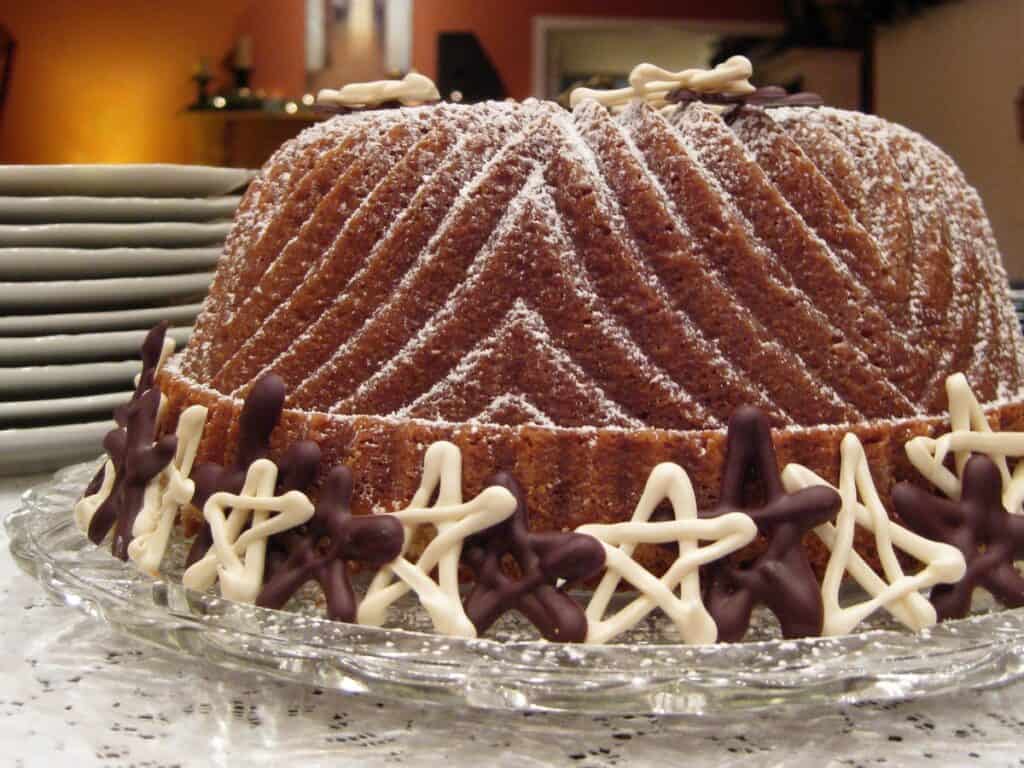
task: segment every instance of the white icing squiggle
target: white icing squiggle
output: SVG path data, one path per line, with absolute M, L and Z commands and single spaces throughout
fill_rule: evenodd
M 345 86 L 339 90 L 327 89 L 320 90 L 316 97 L 317 104 L 348 107 L 367 107 L 390 101 L 397 101 L 406 106 L 412 106 L 439 100 L 440 95 L 433 81 L 426 76 L 416 73 L 410 73 L 400 80 L 387 80 L 362 83 L 353 83 Z
M 714 643 L 717 638 L 717 626 L 702 601 L 698 568 L 738 550 L 750 543 L 757 534 L 756 525 L 750 517 L 738 512 L 704 520 L 698 519 L 696 501 L 687 473 L 676 464 L 662 463 L 652 471 L 630 522 L 606 525 L 592 524 L 579 527 L 575 532 L 595 537 L 605 548 L 607 570 L 586 608 L 588 624 L 587 644 L 604 643 L 633 627 L 656 608 L 660 608 L 673 622 L 685 643 Z M 641 543 L 676 543 L 679 555 L 660 580 L 631 558 L 635 546 Z M 606 620 L 603 616 L 622 578 L 636 588 L 641 595 Z M 666 498 L 672 503 L 675 521 L 651 523 L 650 518 L 658 504 Z M 699 541 L 712 542 L 700 547 Z
M 823 636 L 846 635 L 879 608 L 885 608 L 900 622 L 914 630 L 934 625 L 937 619 L 935 608 L 919 591 L 939 583 L 953 583 L 962 579 L 966 566 L 963 555 L 954 547 L 922 537 L 892 522 L 877 492 L 862 445 L 854 434 L 848 432 L 842 442 L 839 493 L 843 503 L 834 524 L 826 523 L 813 530 L 831 552 L 821 588 L 824 607 Z M 876 547 L 885 578 L 878 575 L 853 548 L 855 525 L 859 525 L 874 534 Z M 788 493 L 816 485 L 832 486 L 808 468 L 790 463 L 781 474 L 784 485 Z M 839 602 L 839 590 L 847 572 L 868 594 L 870 599 L 844 607 Z M 905 575 L 894 551 L 894 544 L 926 566 L 914 575 Z
M 667 106 L 667 94 L 678 89 L 687 89 L 703 93 L 714 93 L 744 95 L 756 90 L 749 80 L 752 74 L 752 63 L 744 56 L 734 56 L 710 70 L 696 68 L 672 72 L 648 63 L 639 64 L 632 71 L 629 78 L 630 87 L 610 90 L 599 90 L 584 88 L 575 88 L 570 95 L 570 103 L 573 108 L 585 100 L 592 99 L 611 109 L 616 110 L 625 106 L 635 99 L 641 99 L 658 108 Z
M 949 377 L 946 382 L 950 416 L 951 432 L 937 439 L 922 436 L 911 439 L 905 446 L 909 460 L 920 473 L 948 497 L 957 501 L 961 495 L 961 480 L 964 466 L 972 453 L 985 454 L 996 464 L 1002 478 L 1003 504 L 1008 513 L 1019 514 L 1024 500 L 1024 462 L 1019 462 L 1011 474 L 1006 458 L 1024 458 L 1024 432 L 993 432 L 983 410 L 962 372 Z M 944 465 L 950 453 L 954 456 L 955 473 Z
M 207 417 L 207 408 L 194 404 L 180 414 L 176 433 L 178 442 L 175 456 L 171 463 L 149 483 L 146 489 L 143 506 L 136 518 L 132 530 L 133 538 L 128 547 L 128 555 L 142 572 L 156 576 L 166 551 L 178 512 L 192 499 L 196 486 L 189 477 L 198 449 Z
M 460 449 L 451 442 L 441 441 L 432 444 L 425 453 L 421 483 L 408 508 L 393 514 L 403 525 L 405 533 L 402 554 L 377 572 L 358 608 L 357 623 L 381 627 L 386 620 L 388 607 L 410 590 L 414 590 L 438 632 L 461 637 L 476 637 L 476 629 L 464 612 L 459 591 L 458 566 L 464 539 L 508 519 L 515 512 L 516 500 L 508 490 L 499 486 L 489 486 L 470 502 L 462 502 L 462 466 Z M 438 532 L 413 565 L 405 556 L 405 551 L 420 525 L 432 525 Z M 435 490 L 438 498 L 433 505 L 428 506 Z M 437 582 L 430 575 L 436 566 L 438 573 Z
M 115 479 L 115 470 L 113 462 L 108 458 L 104 464 L 101 487 L 95 493 L 81 498 L 75 505 L 73 509 L 73 515 L 77 526 L 83 533 L 87 533 L 92 520 L 96 512 L 109 496 L 112 490 Z
M 278 468 L 271 460 L 258 459 L 249 466 L 243 487 L 239 495 L 222 492 L 214 493 L 205 504 L 203 514 L 210 527 L 213 543 L 209 553 L 185 571 L 182 581 L 187 588 L 203 591 L 218 581 L 222 597 L 248 603 L 254 602 L 263 583 L 267 540 L 270 536 L 303 524 L 312 517 L 315 508 L 305 494 L 296 490 L 275 497 Z

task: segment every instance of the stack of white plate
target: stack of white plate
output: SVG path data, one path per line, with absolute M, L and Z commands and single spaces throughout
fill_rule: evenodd
M 1016 281 L 1011 283 L 1010 296 L 1013 303 L 1018 320 L 1021 324 L 1024 331 L 1024 283 Z
M 198 166 L 148 165 L 66 165 L 62 166 L 0 166 L 0 475 L 41 471 L 99 454 L 104 434 L 111 428 L 110 411 L 129 398 L 133 379 L 139 369 L 138 348 L 148 328 L 165 319 L 179 348 L 188 338 L 243 189 L 253 176 L 252 171 Z

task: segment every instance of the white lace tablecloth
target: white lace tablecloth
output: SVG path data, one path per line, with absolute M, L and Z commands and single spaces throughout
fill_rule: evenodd
M 992 691 L 897 705 L 854 707 L 726 723 L 644 717 L 551 717 L 418 708 L 368 697 L 347 696 L 226 670 L 144 646 L 67 607 L 52 604 L 36 583 L 17 569 L 8 553 L 6 537 L 0 532 L 0 640 L 4 669 L 0 698 L 0 766 L 138 766 L 319 765 L 422 766 L 622 766 L 655 765 L 689 766 L 1018 766 L 1024 765 L 1024 684 Z M 0 514 L 14 508 L 20 491 L 45 478 L 0 480 Z

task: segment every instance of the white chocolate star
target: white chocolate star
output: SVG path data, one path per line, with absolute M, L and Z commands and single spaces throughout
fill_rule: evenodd
M 195 484 L 189 477 L 198 449 L 207 417 L 207 409 L 199 405 L 194 405 L 183 411 L 179 418 L 176 434 L 178 441 L 174 459 L 147 487 L 142 508 L 136 518 L 132 530 L 133 538 L 128 547 L 128 554 L 142 572 L 156 576 L 165 553 L 178 512 L 191 500 L 195 490 Z
M 222 596 L 235 601 L 251 603 L 255 601 L 263 582 L 267 540 L 270 536 L 303 524 L 313 516 L 314 508 L 307 496 L 296 489 L 279 496 L 274 496 L 278 467 L 269 459 L 258 459 L 249 466 L 242 490 L 238 495 L 225 492 L 214 493 L 205 504 L 203 514 L 210 527 L 213 543 L 209 553 L 185 571 L 182 581 L 187 588 L 206 590 L 218 580 Z M 244 528 L 251 520 L 251 527 Z
M 826 523 L 813 530 L 831 552 L 822 586 L 824 610 L 823 636 L 845 635 L 879 608 L 885 608 L 899 621 L 915 631 L 936 623 L 936 609 L 919 591 L 939 583 L 953 583 L 962 578 L 966 567 L 962 554 L 954 547 L 922 537 L 894 523 L 890 518 L 877 492 L 862 445 L 854 434 L 848 433 L 842 441 L 839 493 L 843 502 L 834 524 Z M 855 524 L 872 531 L 885 578 L 878 575 L 853 548 Z M 816 485 L 831 485 L 802 465 L 789 464 L 781 475 L 788 493 Z M 843 579 L 848 572 L 868 594 L 870 599 L 845 607 L 840 606 L 839 592 Z M 905 575 L 894 551 L 894 544 L 923 564 L 925 568 L 912 575 Z
M 453 443 L 443 441 L 432 444 L 425 453 L 421 483 L 408 508 L 392 514 L 402 522 L 405 533 L 402 554 L 377 572 L 358 608 L 357 623 L 380 626 L 386 621 L 388 607 L 410 590 L 414 591 L 439 633 L 463 637 L 476 637 L 476 629 L 464 612 L 459 591 L 458 566 L 464 540 L 509 518 L 515 512 L 516 500 L 508 490 L 499 486 L 489 486 L 470 502 L 462 502 L 461 452 Z M 405 556 L 405 551 L 420 525 L 432 525 L 438 532 L 413 565 Z M 429 574 L 437 567 L 439 580 L 434 581 Z M 430 500 L 436 490 L 438 499 L 430 506 Z
M 1024 462 L 1019 462 L 1011 475 L 1006 457 L 1019 458 L 1024 457 L 1024 432 L 993 432 L 963 373 L 958 373 L 949 377 L 946 382 L 950 416 L 951 432 L 939 438 L 917 437 L 908 441 L 905 447 L 909 460 L 922 475 L 951 499 L 958 500 L 961 494 L 961 480 L 964 466 L 972 453 L 985 454 L 996 464 L 1002 478 L 1004 508 L 1012 514 L 1019 514 L 1024 497 Z M 955 473 L 945 466 L 946 459 L 951 452 L 954 456 Z
M 349 107 L 363 107 L 376 105 L 389 101 L 398 101 L 404 105 L 411 106 L 439 100 L 440 95 L 433 81 L 429 78 L 418 73 L 411 72 L 400 80 L 386 80 L 362 83 L 350 83 L 339 90 L 323 89 L 318 92 L 316 99 L 318 104 Z
M 702 601 L 698 568 L 744 547 L 755 538 L 757 531 L 754 521 L 747 515 L 737 512 L 705 520 L 698 519 L 695 496 L 688 475 L 676 464 L 664 463 L 654 467 L 630 522 L 606 525 L 590 524 L 575 529 L 599 540 L 605 548 L 607 570 L 587 606 L 588 632 L 586 643 L 604 643 L 633 627 L 657 607 L 673 621 L 685 643 L 713 643 L 717 638 L 717 627 Z M 631 557 L 638 543 L 676 543 L 679 551 L 675 561 L 659 580 Z M 636 588 L 641 595 L 607 619 L 602 618 L 622 578 Z M 650 518 L 658 504 L 666 498 L 672 503 L 675 521 L 651 523 Z M 712 542 L 701 548 L 699 541 Z
M 703 93 L 716 93 L 741 95 L 751 93 L 756 89 L 748 80 L 752 74 L 752 66 L 749 60 L 742 56 L 734 56 L 710 70 L 696 68 L 673 72 L 648 63 L 638 64 L 632 71 L 629 78 L 630 87 L 611 90 L 598 90 L 579 87 L 573 90 L 570 96 L 570 104 L 573 108 L 586 99 L 592 99 L 617 112 L 635 99 L 643 99 L 656 109 L 669 105 L 666 98 L 670 92 L 683 88 Z

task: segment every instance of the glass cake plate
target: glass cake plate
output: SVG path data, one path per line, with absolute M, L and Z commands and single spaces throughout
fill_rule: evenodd
M 670 623 L 651 617 L 618 645 L 586 646 L 545 643 L 515 618 L 505 620 L 484 639 L 466 640 L 419 631 L 430 625 L 413 602 L 392 609 L 397 624 L 414 629 L 376 628 L 333 622 L 319 616 L 313 592 L 301 595 L 286 612 L 261 609 L 182 588 L 179 569 L 168 568 L 162 580 L 152 580 L 89 542 L 73 523 L 71 509 L 98 465 L 94 462 L 68 467 L 23 496 L 21 505 L 5 518 L 13 558 L 53 596 L 140 640 L 215 664 L 329 689 L 430 704 L 503 710 L 619 714 L 662 714 L 728 718 L 768 709 L 777 711 L 921 697 L 1002 684 L 1024 676 L 1024 609 L 1002 611 L 976 598 L 976 614 L 914 634 L 888 623 L 882 611 L 862 632 L 838 638 L 777 639 L 777 630 L 768 614 L 756 615 L 749 643 L 683 646 Z M 185 545 L 179 541 L 167 560 L 180 564 Z

